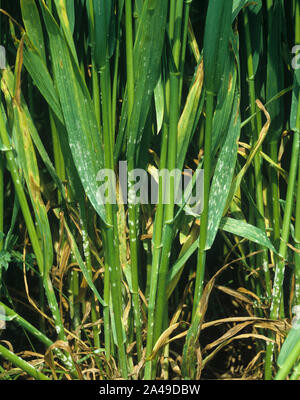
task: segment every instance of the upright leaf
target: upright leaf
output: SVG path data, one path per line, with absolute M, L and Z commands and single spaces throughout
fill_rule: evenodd
M 134 111 L 130 119 L 127 153 L 128 158 L 133 157 L 140 142 L 146 121 L 151 99 L 159 77 L 162 52 L 164 42 L 168 2 L 156 1 L 145 1 L 142 13 L 135 42 L 133 55 L 134 59 L 134 72 L 135 90 L 134 103 L 133 107 Z M 123 105 L 127 108 L 127 104 Z
M 239 97 L 236 90 L 236 98 L 231 113 L 232 117 L 229 125 L 228 132 L 225 142 L 220 152 L 216 166 L 210 192 L 208 218 L 208 229 L 206 241 L 206 249 L 209 249 L 213 243 L 218 230 L 219 226 L 226 204 L 227 199 L 230 189 L 237 158 L 238 145 L 237 143 L 240 133 Z
M 215 94 L 218 92 L 224 70 L 224 66 L 226 63 L 229 53 L 229 39 L 231 27 L 232 9 L 232 0 L 210 0 L 209 3 L 206 19 L 204 39 L 204 48 L 203 52 L 204 62 L 204 78 L 206 90 Z
M 44 3 L 43 12 L 46 27 L 49 38 L 50 49 L 55 80 L 67 130 L 69 142 L 74 162 L 86 194 L 103 221 L 106 221 L 104 205 L 99 200 L 97 194 L 98 190 L 97 177 L 99 170 L 103 168 L 103 149 L 101 141 L 100 132 L 98 131 L 97 122 L 92 101 L 89 92 L 78 67 L 72 56 L 67 43 L 62 34 L 55 20 Z

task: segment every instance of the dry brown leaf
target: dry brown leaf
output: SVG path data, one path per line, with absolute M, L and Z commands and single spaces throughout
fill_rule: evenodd
M 299 254 L 300 254 L 300 249 L 298 249 L 290 244 L 288 243 L 287 242 L 287 246 L 293 250 L 295 252 Z
M 240 339 L 252 338 L 259 339 L 263 340 L 267 342 L 271 342 L 275 343 L 276 342 L 272 339 L 264 335 L 251 333 L 247 333 L 249 334 L 241 334 L 230 339 L 230 341 Z
M 139 375 L 141 370 L 143 367 L 145 362 L 146 348 L 144 348 L 143 351 L 141 359 L 138 364 L 133 367 L 133 372 L 132 376 L 136 378 L 134 379 L 139 379 Z
M 153 360 L 157 354 L 160 349 L 166 344 L 169 337 L 175 329 L 176 329 L 180 326 L 181 322 L 179 322 L 169 326 L 160 336 L 154 346 L 151 354 L 147 360 Z
M 199 341 L 197 341 L 197 346 L 195 350 L 197 361 L 197 368 L 195 380 L 200 380 L 202 369 L 202 353 L 200 348 Z
M 2 343 L 6 344 L 11 352 L 14 353 L 13 345 L 8 341 L 6 340 L 0 340 L 0 343 Z
M 131 307 L 131 294 L 128 286 L 126 282 L 124 281 L 122 281 L 126 290 L 128 298 L 128 301 L 126 306 L 123 312 L 122 322 L 125 328 L 126 331 L 128 328 L 129 315 Z
M 242 323 L 241 323 L 229 329 L 226 333 L 216 340 L 209 344 L 204 348 L 203 352 L 207 351 L 216 346 L 226 341 L 235 335 L 246 327 L 252 324 L 252 321 L 247 321 Z
M 246 368 L 244 374 L 247 374 L 248 371 L 252 369 L 253 369 L 253 368 L 257 361 L 263 353 L 266 353 L 264 352 L 266 351 L 262 350 L 258 352 L 255 356 L 249 363 Z
M 263 321 L 261 322 L 255 322 L 253 326 L 256 328 L 267 329 L 275 331 L 279 336 L 284 337 L 286 332 L 288 331 L 287 327 L 288 325 L 284 323 L 280 324 L 275 323 L 277 322 L 271 321 Z
M 240 300 L 247 303 L 252 305 L 254 303 L 246 296 L 245 296 L 237 291 L 233 289 L 223 286 L 219 285 L 215 285 L 216 288 L 223 292 Z
M 288 320 L 274 320 L 261 317 L 250 316 L 248 317 L 230 317 L 224 318 L 217 320 L 211 321 L 204 323 L 202 329 L 208 328 L 208 327 L 216 325 L 216 326 L 222 324 L 222 323 L 237 322 L 251 321 L 259 323 L 271 324 L 275 326 L 284 331 L 288 330 L 292 326 L 286 321 Z
M 204 323 L 203 324 L 202 329 L 208 328 L 208 327 L 212 326 L 216 326 L 224 323 L 235 322 L 254 321 L 261 320 L 265 320 L 264 318 L 258 317 L 226 317 L 228 318 L 224 318 L 217 320 L 211 321 Z
M 181 378 L 182 376 L 180 368 L 177 363 L 173 358 L 169 357 L 169 360 L 170 366 L 173 372 Z
M 261 301 L 259 297 L 254 293 L 242 287 L 241 287 L 237 289 L 237 291 L 243 293 L 247 294 L 252 297 L 259 303 L 261 304 Z
M 44 355 L 42 354 L 27 350 L 23 351 L 18 354 L 21 355 L 24 357 L 36 357 L 43 360 L 44 359 Z
M 268 341 L 275 342 L 274 340 L 267 337 L 263 335 L 250 333 L 248 334 L 241 334 L 233 337 L 223 342 L 207 356 L 202 362 L 202 369 L 204 368 L 207 363 L 207 362 L 211 361 L 216 354 L 224 347 L 230 343 L 234 340 L 250 338 L 254 338 L 263 340 Z

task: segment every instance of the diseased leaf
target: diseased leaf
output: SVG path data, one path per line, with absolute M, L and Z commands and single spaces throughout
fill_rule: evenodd
M 231 119 L 226 139 L 219 155 L 212 182 L 210 192 L 208 218 L 208 228 L 206 242 L 206 250 L 212 246 L 219 227 L 220 222 L 223 215 L 232 180 L 237 157 L 237 153 L 238 147 L 237 143 L 240 133 L 239 97 L 237 93 L 236 93 L 234 105 L 231 112 Z
M 87 282 L 91 290 L 92 290 L 96 297 L 103 306 L 107 306 L 106 305 L 104 301 L 100 295 L 96 287 L 93 282 L 92 278 L 88 269 L 83 261 L 77 245 L 73 235 L 71 231 L 66 222 L 65 222 L 64 226 L 67 232 L 69 240 L 70 245 L 73 253 L 79 265 L 80 270 L 82 271 L 83 275 Z
M 76 51 L 72 34 L 72 29 L 70 25 L 69 17 L 73 18 L 74 10 L 72 11 L 71 5 L 67 6 L 65 0 L 54 0 L 57 9 L 57 13 L 59 17 L 60 23 L 69 47 L 76 62 L 78 65 L 77 55 Z M 69 10 L 69 15 L 68 13 Z M 72 23 L 73 24 L 74 20 Z
M 134 103 L 133 107 L 134 111 L 130 117 L 129 135 L 127 145 L 127 159 L 134 157 L 140 144 L 150 105 L 154 90 L 158 81 L 159 76 L 162 52 L 164 42 L 167 12 L 168 6 L 167 2 L 156 2 L 154 9 L 147 7 L 148 2 L 145 2 L 142 13 L 135 42 L 133 54 L 134 62 L 134 70 L 135 90 Z M 123 107 L 127 107 L 127 102 L 125 102 Z
M 256 243 L 260 245 L 268 248 L 277 254 L 276 250 L 270 240 L 265 233 L 265 232 L 260 229 L 241 220 L 237 220 L 229 217 L 223 217 L 220 224 L 220 229 L 224 230 L 233 234 L 240 236 Z
M 103 168 L 104 162 L 103 148 L 92 101 L 88 90 L 78 67 L 71 55 L 67 44 L 56 22 L 44 4 L 43 13 L 48 34 L 52 59 L 52 64 L 57 88 L 63 113 L 70 146 L 75 165 L 87 196 L 103 221 L 106 221 L 104 205 L 99 202 L 97 176 L 99 170 Z
M 163 120 L 164 114 L 164 95 L 162 82 L 161 77 L 160 77 L 154 90 L 155 107 L 156 111 L 157 130 L 157 134 L 159 133 L 162 127 Z

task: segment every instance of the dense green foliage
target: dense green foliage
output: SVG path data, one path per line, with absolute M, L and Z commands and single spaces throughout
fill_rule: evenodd
M 299 379 L 300 331 L 296 319 L 291 330 L 292 307 L 300 304 L 300 92 L 300 79 L 295 45 L 300 43 L 300 0 L 218 0 L 0 0 L 0 44 L 6 49 L 6 68 L 1 70 L 0 151 L 0 321 L 5 318 L 6 329 L 0 330 L 0 379 L 118 379 L 203 379 L 208 378 Z M 193 214 L 185 203 L 179 204 L 176 197 L 177 181 L 171 175 L 168 202 L 164 201 L 164 183 L 161 171 L 203 171 L 203 211 Z M 120 161 L 127 161 L 128 205 L 118 191 L 116 202 L 99 202 L 100 170 L 115 171 L 118 182 Z M 158 202 L 143 204 L 131 202 L 135 170 L 147 171 L 148 181 L 156 180 L 158 188 Z

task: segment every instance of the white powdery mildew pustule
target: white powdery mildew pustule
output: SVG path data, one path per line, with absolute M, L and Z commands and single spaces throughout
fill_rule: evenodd
M 65 365 L 69 368 L 71 369 L 73 367 L 72 362 L 70 358 L 69 358 L 65 361 Z
M 273 289 L 272 297 L 274 298 L 278 297 L 280 293 L 280 289 L 279 286 L 278 281 L 275 276 L 274 282 Z M 274 301 L 273 300 L 270 308 L 270 314 L 272 314 L 276 305 Z
M 82 229 L 82 238 L 83 246 L 83 250 L 85 257 L 88 257 L 89 255 L 89 243 L 86 231 L 84 230 L 86 229 Z M 83 226 L 83 225 L 84 224 L 80 225 Z
M 83 250 L 85 257 L 88 257 L 89 255 L 89 243 L 87 239 L 85 238 L 87 237 L 83 238 Z
M 0 45 L 0 69 L 6 69 L 6 50 L 4 46 Z
M 136 197 L 135 194 L 134 185 L 130 184 L 129 183 L 128 198 L 128 203 L 130 204 L 134 204 L 135 202 Z
M 134 227 L 134 222 L 131 220 L 130 219 L 128 223 L 130 227 Z
M 55 328 L 58 335 L 60 334 L 60 328 L 57 324 Z
M 295 295 L 297 296 L 300 292 L 300 283 L 297 282 L 295 285 Z
M 264 272 L 268 272 L 269 268 L 268 263 L 265 259 L 263 263 L 263 268 Z
M 294 319 L 293 317 L 292 324 L 293 328 L 297 328 L 297 330 L 300 326 L 300 305 L 295 305 L 292 309 L 292 313 L 295 314 Z

